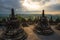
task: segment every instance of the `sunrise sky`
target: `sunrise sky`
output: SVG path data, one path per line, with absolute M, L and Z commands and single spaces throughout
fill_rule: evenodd
M 44 8 L 46 14 L 60 14 L 60 0 L 0 0 L 0 14 L 3 14 L 1 13 L 5 14 L 10 13 L 10 9 L 13 8 L 15 9 L 15 13 L 20 14 L 41 14 L 41 12 Z

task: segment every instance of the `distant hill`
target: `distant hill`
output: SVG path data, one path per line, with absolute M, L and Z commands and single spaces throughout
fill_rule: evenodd
M 18 16 L 27 17 L 39 16 L 41 16 L 41 14 L 17 14 Z M 60 15 L 56 15 L 46 14 L 44 15 L 47 16 L 49 19 L 52 15 L 53 19 L 57 19 L 55 18 L 60 17 Z M 7 17 L 11 14 L 0 14 L 0 17 Z

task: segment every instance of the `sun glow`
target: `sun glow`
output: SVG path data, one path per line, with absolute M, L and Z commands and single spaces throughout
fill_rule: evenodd
M 40 7 L 39 3 L 35 2 L 32 2 L 32 0 L 27 1 L 29 0 L 25 0 L 22 5 L 25 6 L 23 7 L 28 9 L 26 10 L 36 10 L 40 9 Z
M 55 2 L 57 2 L 55 0 L 51 0 L 48 2 L 46 2 L 44 3 L 45 0 L 38 1 L 28 0 L 24 0 L 20 3 L 22 4 L 22 9 L 25 11 L 40 11 L 51 5 L 56 4 Z

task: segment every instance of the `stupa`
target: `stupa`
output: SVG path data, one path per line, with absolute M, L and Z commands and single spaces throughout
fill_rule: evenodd
M 35 32 L 42 35 L 49 35 L 53 33 L 53 31 L 50 26 L 48 22 L 48 20 L 44 13 L 44 9 L 42 12 L 42 16 L 41 16 L 39 21 L 35 28 L 34 29 Z
M 21 26 L 20 28 L 20 23 L 18 19 L 16 17 L 14 13 L 14 9 L 12 7 L 11 12 L 12 12 L 10 17 L 11 18 L 7 19 L 6 23 L 5 27 L 6 25 L 6 29 L 2 36 L 0 40 L 25 40 L 27 38 L 27 34 L 25 32 L 22 28 Z

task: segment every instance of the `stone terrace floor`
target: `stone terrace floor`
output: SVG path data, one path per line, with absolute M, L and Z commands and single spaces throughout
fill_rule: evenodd
M 35 26 L 33 25 L 29 25 L 29 27 L 23 27 L 23 28 L 28 35 L 27 39 L 25 40 L 60 40 L 60 31 L 56 30 L 55 27 L 56 26 L 52 26 L 51 25 L 52 29 L 56 32 L 52 35 L 47 36 L 39 35 L 33 32 L 33 30 Z M 0 37 L 3 31 L 1 29 L 0 27 Z
M 52 29 L 56 32 L 52 35 L 47 36 L 39 35 L 33 32 L 34 25 L 30 25 L 29 27 L 24 27 L 25 32 L 29 35 L 28 36 L 27 40 L 60 40 L 60 31 L 56 30 L 55 27 L 56 26 L 52 26 L 51 25 Z

